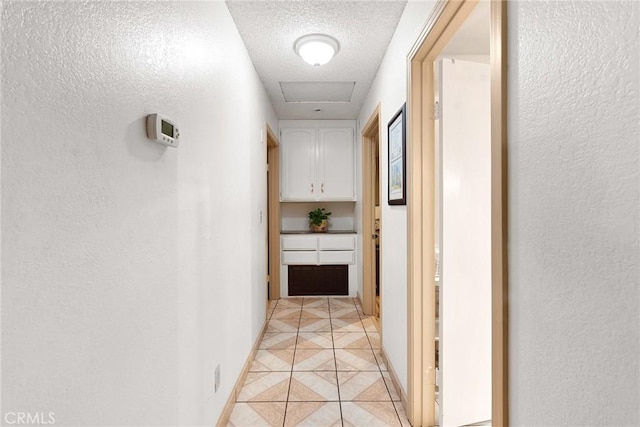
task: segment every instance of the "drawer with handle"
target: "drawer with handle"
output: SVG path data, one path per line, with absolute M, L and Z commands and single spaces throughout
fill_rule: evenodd
M 319 236 L 319 249 L 322 251 L 347 250 L 355 250 L 355 236 Z
M 349 264 L 353 264 L 355 261 L 354 251 L 319 251 L 319 265 L 332 265 Z
M 281 240 L 281 249 L 289 251 L 306 250 L 317 250 L 318 246 L 318 238 L 315 236 L 283 236 Z
M 281 261 L 283 265 L 318 265 L 318 251 L 282 251 L 282 259 Z

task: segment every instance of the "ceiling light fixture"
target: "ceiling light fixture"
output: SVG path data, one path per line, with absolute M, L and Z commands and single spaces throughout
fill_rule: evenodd
M 324 34 L 311 34 L 298 38 L 294 44 L 294 49 L 299 56 L 301 56 L 304 61 L 316 67 L 328 63 L 339 50 L 339 42 L 334 38 Z

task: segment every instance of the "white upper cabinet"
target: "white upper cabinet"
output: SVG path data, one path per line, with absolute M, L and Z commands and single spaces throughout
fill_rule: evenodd
M 283 129 L 281 135 L 281 156 L 282 160 L 281 171 L 281 200 L 315 200 L 315 195 L 321 191 L 316 185 L 317 175 L 317 130 L 313 128 L 310 129 L 304 128 L 294 129 Z
M 355 152 L 354 127 L 327 127 L 320 124 L 315 126 L 303 127 L 282 127 L 281 132 L 281 201 L 356 201 L 355 186 Z
M 355 200 L 355 184 L 354 180 L 355 146 L 353 139 L 353 129 L 349 128 L 329 128 L 325 129 L 321 128 L 319 131 L 319 136 L 318 153 L 319 157 L 318 166 L 318 180 L 320 184 L 320 193 L 317 200 L 325 201 L 332 200 L 336 201 L 340 200 Z

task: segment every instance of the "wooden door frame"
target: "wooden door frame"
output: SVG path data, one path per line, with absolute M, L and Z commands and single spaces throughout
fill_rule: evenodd
M 374 153 L 372 147 L 374 142 L 373 138 L 377 135 L 377 142 L 379 145 L 380 137 L 380 103 L 376 108 L 362 129 L 362 177 L 363 181 L 362 204 L 363 268 L 363 284 L 362 307 L 365 314 L 369 315 L 373 315 L 375 310 L 375 269 L 376 265 L 375 256 L 375 243 L 374 239 L 369 239 L 369 234 L 373 228 L 375 217 L 374 211 L 375 207 L 375 197 L 374 193 L 375 189 L 371 182 L 375 179 L 375 171 L 372 167 Z
M 434 243 L 435 239 L 435 171 L 434 92 L 434 63 L 444 47 L 458 30 L 479 0 L 439 0 L 408 57 L 408 123 L 407 127 L 408 249 L 408 389 L 407 414 L 413 426 L 435 426 L 435 322 L 427 319 L 435 319 Z M 508 309 L 507 240 L 507 72 L 507 1 L 491 0 L 490 54 L 491 76 L 491 164 L 492 326 L 492 426 L 508 426 Z
M 266 127 L 267 141 L 267 161 L 269 166 L 268 195 L 269 204 L 268 209 L 268 222 L 269 238 L 268 242 L 269 264 L 269 273 L 270 299 L 276 299 L 280 298 L 280 233 L 281 229 L 280 222 L 280 157 L 279 142 L 275 134 L 267 123 Z

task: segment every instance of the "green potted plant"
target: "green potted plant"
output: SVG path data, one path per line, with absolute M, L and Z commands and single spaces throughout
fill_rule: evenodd
M 326 232 L 327 230 L 329 216 L 333 213 L 325 211 L 325 208 L 318 208 L 313 210 L 308 213 L 309 223 L 313 232 Z

